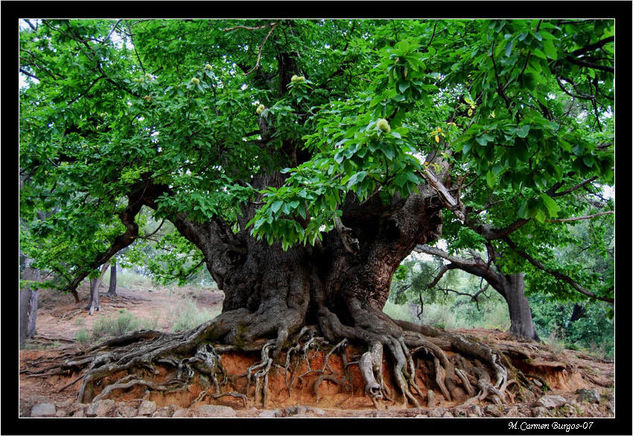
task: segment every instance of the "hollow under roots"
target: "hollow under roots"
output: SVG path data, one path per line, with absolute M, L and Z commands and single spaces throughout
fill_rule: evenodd
M 514 346 L 505 344 L 503 350 L 475 338 L 430 327 L 392 320 L 383 314 L 367 313 L 359 315 L 354 326 L 345 325 L 329 310 L 321 307 L 318 326 L 305 326 L 289 335 L 288 323 L 280 322 L 275 336 L 242 342 L 244 335 L 235 334 L 245 326 L 239 320 L 245 313 L 240 310 L 225 314 L 192 330 L 171 334 L 154 331 L 141 331 L 109 340 L 59 361 L 50 362 L 45 368 L 28 373 L 35 377 L 79 372 L 78 376 L 60 390 L 79 382 L 78 400 L 83 403 L 105 398 L 117 390 L 125 390 L 139 385 L 151 390 L 167 393 L 185 390 L 196 377 L 208 385 L 192 403 L 196 403 L 208 396 L 214 398 L 231 396 L 258 407 L 267 407 L 269 392 L 269 377 L 272 371 L 281 371 L 288 393 L 300 382 L 312 377 L 317 403 L 320 399 L 319 388 L 324 380 L 353 390 L 353 379 L 350 374 L 353 367 L 361 374 L 365 392 L 377 408 L 392 403 L 419 407 L 424 399 L 428 407 L 433 407 L 438 392 L 448 401 L 470 404 L 486 400 L 498 403 L 514 402 L 518 395 L 525 402 L 544 386 L 513 366 L 511 358 L 530 358 L 529 348 L 520 344 Z M 248 368 L 245 374 L 228 374 L 222 363 L 222 355 L 228 352 L 259 352 L 259 360 Z M 168 378 L 160 383 L 154 381 L 161 367 L 167 369 Z M 343 371 L 336 371 L 331 364 L 333 355 L 337 356 Z M 102 381 L 117 374 L 127 374 L 108 385 Z M 234 339 L 232 344 L 221 344 L 228 336 Z M 246 378 L 246 385 L 235 383 L 238 378 Z M 314 356 L 321 352 L 321 357 L 315 364 Z

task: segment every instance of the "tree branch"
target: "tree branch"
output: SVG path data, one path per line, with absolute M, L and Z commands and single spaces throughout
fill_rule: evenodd
M 108 34 L 103 41 L 100 42 L 103 43 L 107 41 L 114 32 L 122 20 L 120 19 L 118 19 Z
M 560 89 L 566 94 L 573 98 L 577 98 L 585 100 L 595 100 L 595 97 L 587 94 L 579 93 L 575 83 L 569 79 L 561 76 L 556 75 L 556 79 Z M 578 94 L 573 94 L 567 90 L 561 80 L 562 79 L 571 84 L 574 89 Z
M 23 68 L 20 68 L 19 71 L 24 74 L 36 80 L 40 81 L 40 79 L 35 75 L 31 73 L 30 73 Z
M 453 256 L 446 252 L 440 249 L 426 245 L 422 245 L 418 244 L 414 249 L 414 251 L 431 255 L 439 257 L 449 261 L 456 264 L 472 266 L 477 266 L 480 264 L 474 260 L 460 258 Z
M 452 262 L 445 266 L 440 270 L 440 274 L 432 281 L 433 285 L 427 285 L 428 288 L 435 286 L 443 274 L 452 269 L 460 269 L 470 274 L 474 275 L 483 279 L 502 295 L 506 295 L 503 287 L 502 278 L 502 274 L 492 267 L 491 262 L 485 262 L 479 257 L 475 255 L 472 259 L 466 259 L 453 256 L 437 248 L 426 245 L 417 245 L 414 249 L 414 251 L 436 256 Z
M 574 52 L 569 53 L 574 56 L 578 56 L 585 53 L 589 51 L 592 51 L 601 47 L 605 45 L 610 42 L 614 42 L 614 36 L 612 36 L 603 39 L 595 43 L 591 44 L 588 45 L 582 48 L 572 51 Z
M 452 292 L 460 296 L 466 296 L 476 303 L 477 310 L 479 310 L 479 296 L 487 291 L 490 285 L 487 281 L 485 286 L 477 291 L 475 294 L 472 294 L 465 292 L 458 291 L 450 288 L 438 288 L 442 291 L 448 296 L 448 292 Z
M 442 267 L 432 282 L 429 283 L 426 287 L 430 289 L 431 288 L 435 287 L 444 275 L 447 272 L 452 269 L 456 269 L 458 267 L 454 264 L 449 264 L 447 265 L 443 265 Z
M 502 86 L 500 77 L 499 77 L 497 68 L 496 63 L 494 57 L 494 38 L 493 40 L 490 57 L 492 61 L 494 71 L 497 84 L 497 90 L 499 94 L 502 98 L 508 111 L 510 111 L 510 101 L 505 92 L 506 87 L 507 89 L 508 83 L 506 83 L 505 86 Z
M 602 65 L 594 64 L 577 59 L 571 56 L 566 56 L 565 59 L 572 63 L 576 65 L 598 70 L 607 72 L 614 73 L 614 68 L 611 66 L 604 66 Z
M 135 217 L 143 206 L 142 197 L 145 190 L 128 195 L 128 205 L 125 210 L 119 214 L 119 218 L 126 228 L 124 233 L 116 237 L 110 248 L 97 256 L 87 267 L 80 269 L 80 271 L 70 284 L 65 288 L 74 295 L 76 302 L 78 298 L 76 290 L 81 281 L 89 275 L 92 270 L 99 267 L 109 261 L 111 257 L 124 248 L 132 244 L 136 239 L 138 235 L 138 225 L 135 221 Z
M 574 217 L 557 219 L 550 219 L 546 221 L 548 222 L 568 222 L 584 220 L 588 220 L 597 217 L 612 214 L 614 214 L 614 211 L 604 211 L 606 212 L 602 212 L 590 215 L 578 217 Z
M 148 238 L 152 236 L 158 232 L 163 225 L 165 221 L 165 218 L 163 218 L 161 222 L 157 228 L 151 233 L 147 235 L 144 235 L 143 238 Z
M 428 168 L 424 168 L 422 172 L 418 171 L 418 174 L 422 176 L 432 188 L 438 192 L 441 200 L 445 205 L 448 208 L 454 213 L 461 222 L 464 222 L 466 218 L 464 213 L 463 206 L 458 199 L 454 198 L 446 187 Z
M 69 101 L 68 105 L 70 106 L 73 103 L 77 101 L 83 97 L 88 94 L 88 93 L 98 82 L 106 77 L 102 75 L 96 79 L 91 83 L 87 89 L 78 96 Z
M 263 49 L 264 46 L 267 40 L 274 30 L 277 25 L 277 23 L 273 23 L 270 25 L 271 29 L 263 40 L 259 48 L 256 64 L 255 65 L 252 69 L 245 73 L 247 76 L 257 69 L 259 66 Z
M 226 32 L 232 31 L 238 29 L 243 29 L 252 31 L 255 30 L 259 30 L 264 29 L 270 26 L 272 24 L 267 24 L 262 26 L 256 27 L 252 27 L 241 25 L 239 25 L 229 28 L 222 29 Z
M 562 273 L 549 268 L 539 261 L 535 259 L 528 254 L 521 250 L 506 236 L 503 240 L 515 253 L 526 260 L 535 267 L 549 274 L 555 278 L 568 284 L 577 291 L 591 298 L 602 301 L 608 302 L 612 304 L 614 303 L 614 298 L 601 297 L 586 289 L 580 285 L 570 277 Z
M 581 188 L 587 184 L 597 179 L 599 177 L 595 176 L 581 182 L 574 186 L 564 191 L 560 192 L 554 192 L 549 196 L 554 197 L 559 197 L 568 194 Z
M 136 44 L 134 42 L 133 37 L 134 37 L 129 23 L 126 23 L 128 30 L 131 43 L 135 53 L 136 57 L 143 72 L 146 74 L 146 71 L 142 62 L 139 54 L 136 48 Z
M 465 223 L 467 226 L 478 233 L 488 241 L 500 239 L 510 234 L 518 229 L 531 220 L 529 219 L 519 218 L 507 226 L 503 228 L 497 229 L 490 227 L 489 225 L 481 224 L 470 219 L 467 219 Z

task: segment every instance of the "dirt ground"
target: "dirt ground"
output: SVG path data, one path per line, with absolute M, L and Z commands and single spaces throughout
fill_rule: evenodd
M 204 383 L 193 383 L 188 391 L 167 395 L 161 392 L 146 391 L 140 386 L 113 392 L 107 399 L 91 405 L 77 403 L 76 399 L 79 383 L 72 383 L 77 375 L 38 377 L 20 373 L 20 417 L 34 416 L 132 416 L 177 417 L 200 416 L 274 417 L 294 416 L 327 417 L 458 417 L 462 416 L 507 417 L 519 416 L 524 417 L 612 417 L 614 412 L 614 366 L 612 362 L 571 350 L 550 349 L 557 359 L 533 359 L 520 370 L 539 374 L 547 386 L 540 399 L 524 403 L 496 404 L 489 400 L 465 406 L 458 401 L 448 402 L 438 391 L 435 405 L 422 401 L 426 407 L 407 407 L 398 402 L 381 402 L 376 407 L 364 392 L 362 379 L 357 365 L 345 365 L 337 354 L 330 356 L 328 363 L 335 372 L 347 372 L 347 382 L 321 377 L 326 354 L 315 350 L 308 362 L 302 362 L 295 370 L 296 377 L 290 381 L 281 371 L 271 371 L 266 408 L 251 399 L 228 396 L 215 399 L 205 393 Z M 37 334 L 20 353 L 20 371 L 28 371 L 56 357 L 86 347 L 75 339 L 81 329 L 89 332 L 100 319 L 117 316 L 124 311 L 152 325 L 155 330 L 169 331 L 183 302 L 192 299 L 198 307 L 213 314 L 220 313 L 223 293 L 188 287 L 131 286 L 117 288 L 118 296 L 112 299 L 102 294 L 100 311 L 91 316 L 86 309 L 88 289 L 83 285 L 79 290 L 82 301 L 77 305 L 71 296 L 52 291 L 41 290 L 37 324 Z M 258 355 L 232 354 L 222 355 L 222 365 L 230 374 L 245 374 L 249 366 L 258 361 Z M 501 348 L 512 341 L 504 331 L 478 329 L 460 332 L 492 341 Z M 234 385 L 246 392 L 246 377 L 240 376 Z M 419 385 L 430 385 L 424 374 L 420 374 Z M 352 348 L 349 357 L 350 362 L 360 357 Z M 47 413 L 42 411 L 41 404 L 52 404 Z M 164 372 L 156 377 L 167 377 Z

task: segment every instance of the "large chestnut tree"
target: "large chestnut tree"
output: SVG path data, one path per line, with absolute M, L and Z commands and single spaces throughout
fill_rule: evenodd
M 560 216 L 572 216 L 555 195 L 590 179 L 613 183 L 613 21 L 601 20 L 23 20 L 20 31 L 20 70 L 24 83 L 20 92 L 21 247 L 38 268 L 52 271 L 56 279 L 47 284 L 76 294 L 78 284 L 126 247 L 146 239 L 141 221 L 148 210 L 154 220 L 172 223 L 166 236 L 181 250 L 174 272 L 203 264 L 226 296 L 221 316 L 193 330 L 175 335 L 149 333 L 110 344 L 120 347 L 91 363 L 79 395 L 88 398 L 95 381 L 115 371 L 177 357 L 182 368 L 197 359 L 198 370 L 213 361 L 212 343 L 262 349 L 262 359 L 276 358 L 309 330 L 333 344 L 347 339 L 366 349 L 359 362 L 371 398 L 386 394 L 382 373 L 383 352 L 393 364 L 396 384 L 405 401 L 418 404 L 413 350 L 424 350 L 435 359 L 438 386 L 449 400 L 460 389 L 474 395 L 465 372 L 503 393 L 510 379 L 503 359 L 488 345 L 459 336 L 390 319 L 382 312 L 396 267 L 420 244 L 431 244 L 442 235 L 443 213 L 465 226 L 505 237 L 519 222 L 542 238 L 537 226 Z M 467 208 L 493 194 L 507 205 L 503 213 L 474 214 Z M 493 375 L 492 379 L 457 358 L 460 353 L 481 360 Z M 568 100 L 588 102 L 580 110 Z

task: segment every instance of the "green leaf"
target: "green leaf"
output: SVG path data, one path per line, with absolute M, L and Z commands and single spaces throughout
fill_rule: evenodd
M 281 207 L 283 203 L 282 201 L 276 201 L 272 203 L 270 208 L 274 214 L 275 213 L 281 208 Z
M 557 50 L 555 46 L 553 41 L 549 39 L 548 39 L 543 42 L 543 48 L 546 55 L 550 58 L 554 60 L 558 60 Z
M 493 166 L 492 171 L 495 176 L 498 177 L 505 171 L 506 167 L 506 166 L 499 162 Z
M 525 219 L 529 217 L 528 208 L 528 201 L 526 200 L 521 203 L 517 212 L 519 218 Z
M 475 138 L 475 139 L 480 145 L 485 146 L 486 146 L 488 142 L 490 142 L 494 140 L 494 137 L 488 134 L 484 134 Z
M 540 195 L 550 217 L 556 217 L 559 211 L 560 211 L 560 207 L 558 205 L 555 200 L 545 193 L 541 193 Z
M 584 144 L 583 144 L 579 142 L 572 146 L 572 147 L 571 151 L 577 156 L 579 156 L 583 154 L 584 152 Z
M 530 125 L 524 125 L 517 129 L 516 130 L 517 136 L 520 138 L 525 138 L 527 137 L 530 130 Z
M 490 188 L 494 188 L 497 183 L 497 177 L 492 171 L 488 171 L 486 175 L 486 181 L 488 185 Z
M 387 145 L 383 145 L 381 148 L 381 150 L 388 160 L 393 160 L 395 153 L 393 149 Z
M 406 176 L 408 180 L 416 185 L 417 185 L 420 183 L 420 179 L 416 174 L 412 173 L 407 173 Z
M 464 155 L 467 155 L 472 147 L 472 143 L 470 142 L 465 142 L 462 151 Z
M 533 218 L 535 218 L 538 222 L 543 223 L 544 223 L 547 217 L 543 210 L 539 208 L 540 209 L 536 209 Z
M 355 185 L 363 181 L 367 174 L 367 171 L 359 171 L 351 176 L 348 181 L 347 184 L 347 188 L 349 189 Z
M 510 56 L 512 51 L 513 45 L 513 41 L 510 41 L 506 44 L 505 49 L 505 56 L 508 57 Z

